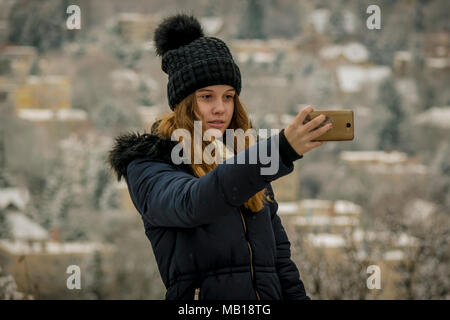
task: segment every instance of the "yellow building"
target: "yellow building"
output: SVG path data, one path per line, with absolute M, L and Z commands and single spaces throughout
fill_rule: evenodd
M 14 91 L 13 98 L 16 110 L 25 109 L 48 109 L 52 110 L 65 109 L 71 109 L 71 83 L 69 78 L 61 76 L 44 76 L 40 77 L 34 76 L 30 76 L 23 85 L 19 85 Z

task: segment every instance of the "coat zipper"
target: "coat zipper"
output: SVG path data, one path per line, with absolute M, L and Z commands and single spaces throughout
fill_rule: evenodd
M 199 300 L 200 290 L 200 288 L 195 288 L 194 299 L 195 300 Z
M 244 217 L 241 210 L 239 209 L 242 222 L 243 223 L 244 231 L 247 243 L 249 249 L 250 259 L 250 263 L 251 277 L 254 290 L 257 297 L 257 300 L 261 300 L 260 297 L 260 296 L 256 288 L 256 284 L 254 276 L 253 256 L 251 247 L 250 243 L 248 239 L 247 229 Z

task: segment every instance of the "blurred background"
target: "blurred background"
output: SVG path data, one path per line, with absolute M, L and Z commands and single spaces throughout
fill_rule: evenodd
M 348 142 L 329 142 L 296 162 L 294 172 L 276 181 L 274 187 L 280 215 L 292 245 L 292 259 L 296 262 L 308 294 L 314 299 L 449 299 L 450 129 L 450 3 L 446 0 L 404 0 L 392 1 L 240 0 L 129 1 L 0 0 L 0 299 L 164 299 L 165 290 L 139 215 L 131 202 L 126 185 L 115 180 L 106 163 L 106 157 L 116 135 L 126 131 L 148 131 L 156 118 L 170 111 L 167 102 L 167 75 L 161 71 L 161 60 L 155 54 L 152 38 L 155 28 L 164 17 L 181 12 L 193 13 L 200 21 L 207 35 L 219 37 L 227 43 L 242 73 L 243 88 L 240 96 L 256 128 L 285 128 L 302 107 L 311 104 L 317 109 L 353 109 L 355 118 L 355 140 Z M 81 269 L 81 289 L 67 289 L 68 265 L 78 265 Z M 68 6 L 74 4 L 80 7 L 81 29 L 67 29 Z M 371 4 L 381 8 L 381 28 L 370 30 L 365 23 L 372 13 L 365 12 Z M 369 289 L 367 268 L 372 265 L 379 266 L 381 288 Z

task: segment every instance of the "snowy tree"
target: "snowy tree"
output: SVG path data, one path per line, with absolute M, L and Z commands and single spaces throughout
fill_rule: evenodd
M 22 300 L 26 299 L 30 300 L 34 299 L 32 295 L 26 295 L 18 290 L 18 288 L 15 280 L 13 276 L 9 274 L 7 274 L 3 269 L 1 265 L 0 267 L 0 300 Z

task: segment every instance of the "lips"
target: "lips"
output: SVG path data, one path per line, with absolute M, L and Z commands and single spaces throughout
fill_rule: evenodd
M 225 122 L 220 120 L 214 120 L 216 121 L 212 121 L 208 122 L 209 125 L 214 128 L 222 128 L 224 126 Z

